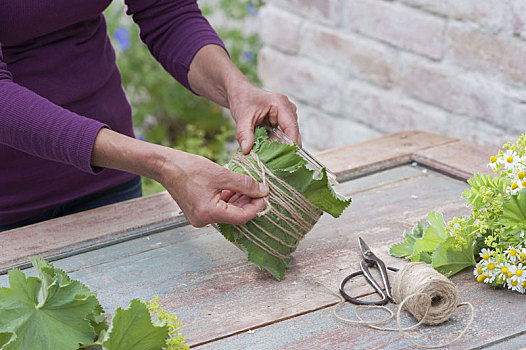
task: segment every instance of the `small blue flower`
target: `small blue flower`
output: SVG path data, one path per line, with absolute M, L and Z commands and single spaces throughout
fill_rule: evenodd
M 114 39 L 115 39 L 120 50 L 125 51 L 130 48 L 131 43 L 130 34 L 128 29 L 123 27 L 118 27 L 114 32 Z
M 252 61 L 254 57 L 254 54 L 252 52 L 248 51 L 244 51 L 242 56 L 245 61 Z
M 247 13 L 252 16 L 257 16 L 258 12 L 258 11 L 255 6 L 251 3 L 248 3 L 246 6 Z

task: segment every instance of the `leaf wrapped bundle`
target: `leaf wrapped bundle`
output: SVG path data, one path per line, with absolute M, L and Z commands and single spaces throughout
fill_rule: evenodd
M 350 204 L 352 198 L 347 198 L 335 192 L 329 182 L 325 167 L 318 171 L 309 168 L 308 162 L 297 153 L 298 146 L 269 141 L 266 129 L 258 127 L 255 132 L 255 142 L 252 150 L 249 155 L 236 154 L 228 165 L 229 170 L 248 175 L 261 182 L 264 178 L 270 189 L 270 202 L 271 210 L 242 225 L 219 224 L 215 227 L 230 241 L 241 247 L 247 255 L 248 260 L 270 272 L 276 279 L 280 280 L 284 278 L 286 268 L 290 262 L 290 256 L 296 249 L 299 242 L 319 219 L 324 211 L 337 218 Z

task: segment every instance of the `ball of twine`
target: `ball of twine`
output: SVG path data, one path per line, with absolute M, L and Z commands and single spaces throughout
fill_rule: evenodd
M 392 294 L 397 304 L 398 304 L 414 316 L 417 320 L 429 325 L 436 325 L 447 321 L 457 308 L 458 302 L 458 295 L 454 284 L 447 278 L 428 265 L 422 262 L 407 264 L 395 274 L 392 286 Z
M 361 324 L 382 331 L 398 331 L 410 342 L 419 347 L 431 349 L 447 347 L 457 341 L 464 336 L 474 320 L 475 314 L 473 305 L 468 302 L 458 303 L 458 295 L 454 284 L 447 278 L 439 273 L 430 266 L 422 262 L 415 262 L 406 265 L 396 273 L 392 285 L 392 293 L 397 305 L 396 318 L 397 328 L 382 327 L 377 325 L 390 321 L 395 315 L 392 310 L 382 305 L 355 305 L 353 309 L 355 319 L 344 318 L 336 312 L 336 307 L 332 311 L 334 316 L 340 320 L 352 324 Z M 471 314 L 465 328 L 452 339 L 442 344 L 434 345 L 429 345 L 416 342 L 414 337 L 410 336 L 407 332 L 415 329 L 422 324 L 437 325 L 449 320 L 453 312 L 460 306 L 469 306 Z M 361 309 L 380 309 L 386 311 L 389 315 L 383 319 L 375 320 L 365 320 L 357 312 Z M 401 323 L 401 312 L 403 308 L 417 319 L 418 323 L 404 328 Z M 315 283 L 321 286 L 340 299 L 339 306 L 343 306 L 346 300 L 320 282 Z

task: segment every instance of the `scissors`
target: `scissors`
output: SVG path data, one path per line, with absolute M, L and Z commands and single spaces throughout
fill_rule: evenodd
M 360 263 L 360 270 L 349 275 L 342 280 L 339 290 L 344 299 L 354 304 L 363 305 L 384 305 L 390 302 L 396 303 L 391 293 L 391 288 L 387 273 L 387 269 L 394 271 L 398 271 L 398 269 L 393 267 L 386 267 L 383 261 L 373 253 L 363 239 L 359 237 L 359 245 L 362 255 L 363 260 Z M 344 290 L 345 284 L 351 279 L 362 274 L 370 285 L 372 285 L 375 290 L 382 298 L 381 300 L 373 301 L 360 300 L 349 296 Z M 371 274 L 368 267 L 372 267 L 375 266 L 379 269 L 384 288 L 380 287 Z

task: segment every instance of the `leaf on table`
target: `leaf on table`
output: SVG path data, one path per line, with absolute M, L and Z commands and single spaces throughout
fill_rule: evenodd
M 413 254 L 414 246 L 415 241 L 423 236 L 425 228 L 421 222 L 418 222 L 413 228 L 411 233 L 404 233 L 404 237 L 406 241 L 394 244 L 390 248 L 389 253 L 393 256 L 400 258 L 411 256 Z
M 159 350 L 165 346 L 168 335 L 168 325 L 155 326 L 152 322 L 150 314 L 145 304 L 134 298 L 130 303 L 130 307 L 126 309 L 117 308 L 109 328 L 102 343 L 104 350 Z
M 421 252 L 427 252 L 431 253 L 434 252 L 438 244 L 442 242 L 449 237 L 446 231 L 446 224 L 441 213 L 435 212 L 430 212 L 427 217 L 428 226 L 425 231 L 422 237 L 416 240 L 414 244 L 414 248 L 413 253 L 411 256 L 411 261 L 419 261 L 421 260 L 416 260 Z
M 474 246 L 470 240 L 466 245 L 459 247 L 458 242 L 454 237 L 450 237 L 438 245 L 432 256 L 432 267 L 447 277 L 449 277 L 459 272 L 465 268 L 475 265 L 476 263 L 474 259 Z
M 504 226 L 503 231 L 505 231 L 504 236 L 515 235 L 521 232 L 521 230 L 526 230 L 526 189 L 522 189 L 516 196 L 511 196 L 510 200 L 503 204 L 503 211 L 501 216 L 500 221 Z
M 37 343 L 40 350 L 77 349 L 79 345 L 92 343 L 96 335 L 94 329 L 86 318 L 88 314 L 93 313 L 98 304 L 95 294 L 80 282 L 69 279 L 65 272 L 38 258 L 31 259 L 40 278 L 26 276 L 20 270 L 14 269 L 9 272 L 9 279 L 10 287 L 0 288 L 0 332 L 13 332 L 17 337 L 3 346 L 1 350 L 21 350 L 34 349 Z
M 309 168 L 307 161 L 298 154 L 296 145 L 290 145 L 277 142 L 269 142 L 266 128 L 256 128 L 254 145 L 252 151 L 256 153 L 260 160 L 275 176 L 284 181 L 302 194 L 308 200 L 322 210 L 330 214 L 334 217 L 338 217 L 350 204 L 352 198 L 347 198 L 335 192 L 328 181 L 327 172 L 323 168 L 315 177 L 315 171 Z M 283 255 L 291 254 L 295 249 L 286 246 L 269 237 L 263 230 L 269 232 L 280 240 L 293 246 L 297 241 L 285 232 L 291 229 L 283 221 L 276 217 L 271 212 L 264 216 L 255 218 L 244 225 L 257 239 L 248 239 L 230 224 L 218 224 L 219 231 L 230 241 L 240 246 L 247 255 L 248 260 L 269 271 L 276 279 L 280 280 L 284 277 L 286 268 L 290 262 L 290 258 L 281 258 L 274 256 L 252 242 L 259 239 Z M 242 168 L 230 163 L 229 169 L 240 173 L 247 174 Z M 281 229 L 270 222 L 268 216 L 275 222 L 279 222 L 286 230 Z M 278 206 L 278 210 L 285 215 L 289 215 L 284 208 Z M 256 174 L 249 172 L 253 177 L 260 180 Z

